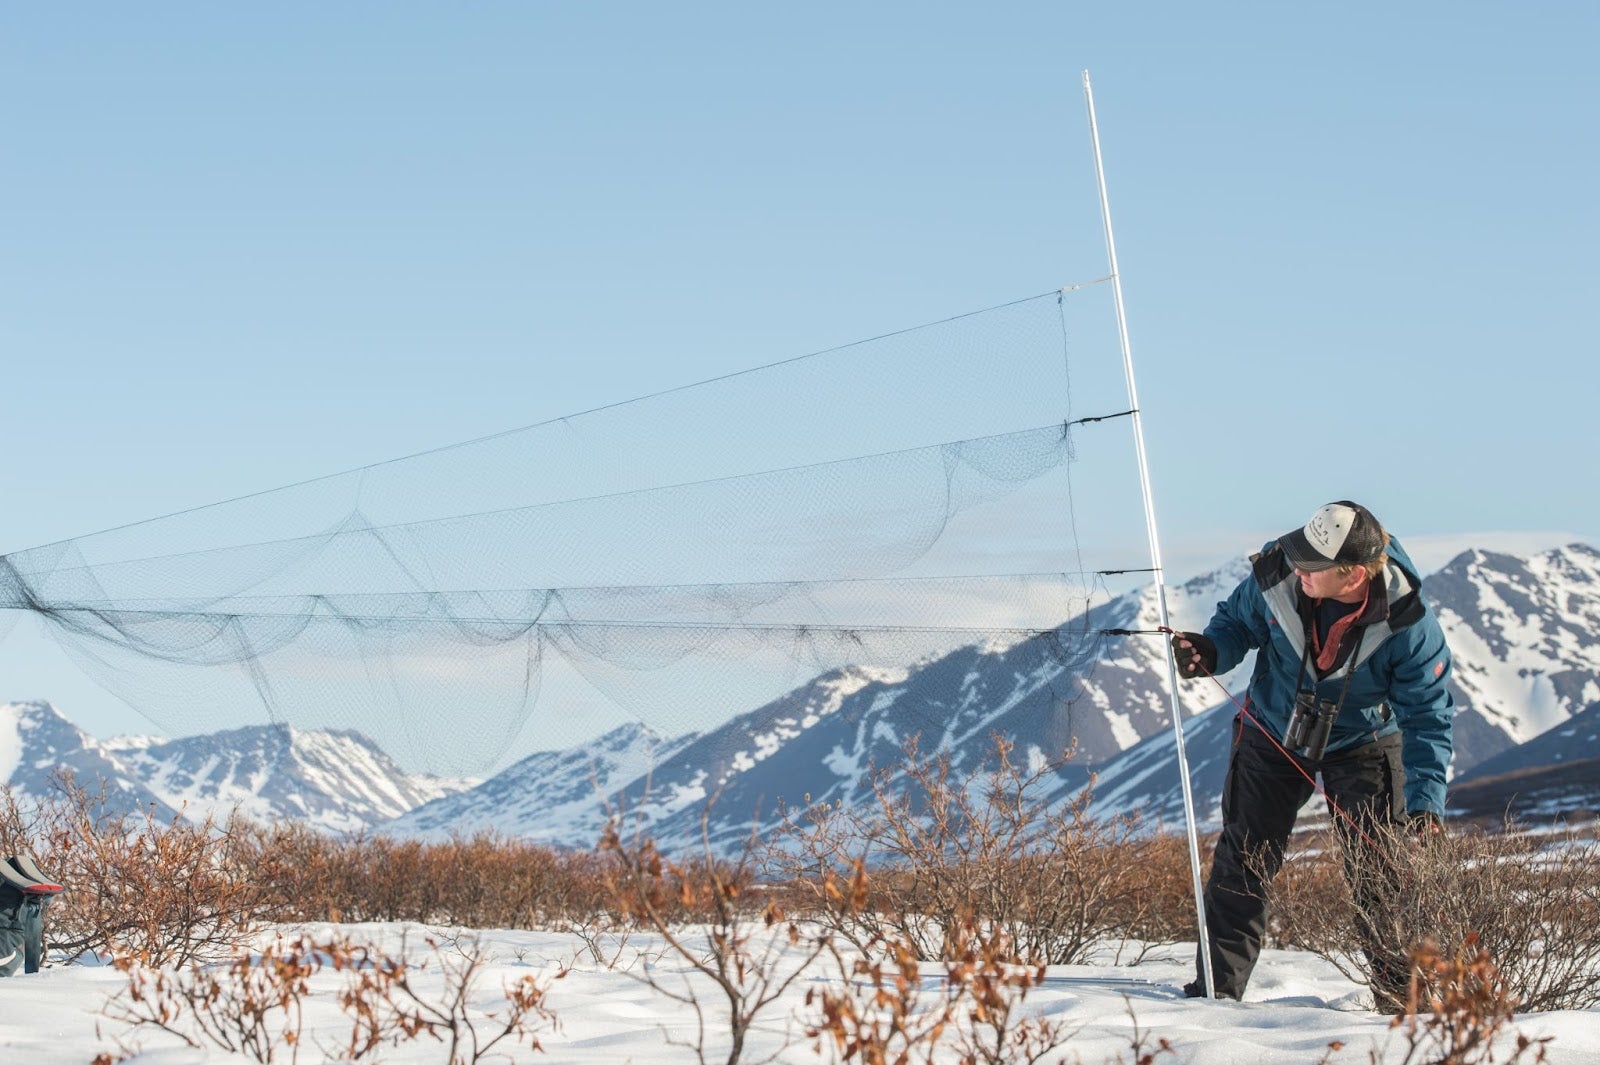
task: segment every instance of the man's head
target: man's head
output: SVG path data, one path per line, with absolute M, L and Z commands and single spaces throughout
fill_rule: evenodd
M 1290 531 L 1278 540 L 1294 569 L 1307 574 L 1319 574 L 1332 570 L 1328 577 L 1318 578 L 1325 582 L 1335 577 L 1352 577 L 1359 569 L 1364 579 L 1377 578 L 1387 561 L 1386 550 L 1390 537 L 1374 516 L 1365 507 L 1347 500 L 1327 504 L 1317 510 L 1304 526 Z

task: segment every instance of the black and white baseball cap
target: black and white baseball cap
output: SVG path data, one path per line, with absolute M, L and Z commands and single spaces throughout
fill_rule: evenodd
M 1345 500 L 1327 504 L 1317 510 L 1303 527 L 1295 529 L 1278 539 L 1292 565 L 1304 571 L 1318 571 L 1341 565 L 1371 563 L 1383 556 L 1386 546 L 1386 537 L 1379 522 L 1364 506 Z

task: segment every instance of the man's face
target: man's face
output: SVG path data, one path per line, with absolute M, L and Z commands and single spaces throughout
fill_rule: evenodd
M 1308 571 L 1296 568 L 1295 572 L 1300 581 L 1303 594 L 1316 599 L 1345 597 L 1359 593 L 1367 578 L 1365 570 L 1358 568 L 1348 573 L 1341 573 L 1338 567 L 1315 571 Z

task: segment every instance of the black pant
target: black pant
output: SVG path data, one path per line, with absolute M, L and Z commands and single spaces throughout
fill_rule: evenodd
M 1265 889 L 1282 865 L 1285 849 L 1299 811 L 1315 792 L 1306 774 L 1320 774 L 1329 800 L 1362 827 L 1361 834 L 1335 813 L 1332 820 L 1347 854 L 1381 840 L 1404 812 L 1401 738 L 1397 733 L 1351 749 L 1330 752 L 1319 762 L 1289 757 L 1259 730 L 1236 717 L 1232 753 L 1222 793 L 1223 827 L 1204 894 L 1215 990 L 1220 995 L 1241 998 L 1258 957 L 1266 925 Z M 1383 948 L 1362 924 L 1364 947 L 1383 992 L 1404 984 L 1405 964 Z M 1350 877 L 1349 862 L 1345 869 L 1360 914 L 1379 913 L 1389 887 L 1380 876 Z M 1377 865 L 1362 855 L 1358 864 L 1369 870 Z

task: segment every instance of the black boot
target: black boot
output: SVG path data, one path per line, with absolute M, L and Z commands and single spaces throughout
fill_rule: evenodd
M 1186 998 L 1203 998 L 1205 994 L 1202 979 L 1197 979 L 1183 986 L 1183 991 Z M 1218 999 L 1227 999 L 1232 998 L 1237 1001 L 1237 996 L 1232 996 L 1218 989 L 1213 996 Z

